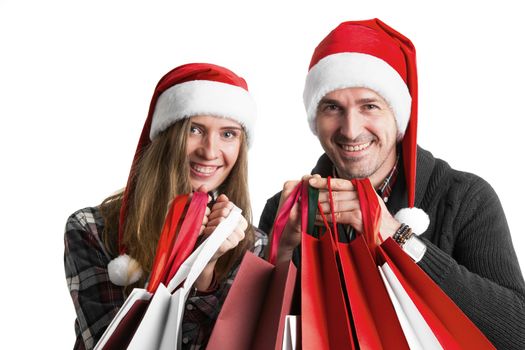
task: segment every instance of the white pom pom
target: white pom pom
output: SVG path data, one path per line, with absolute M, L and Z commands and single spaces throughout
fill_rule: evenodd
M 112 260 L 110 262 L 108 265 L 108 274 L 111 281 L 113 284 L 121 286 L 126 286 L 134 283 L 138 281 L 142 276 L 143 271 L 140 265 L 137 261 L 126 254 L 123 254 Z
M 404 208 L 398 211 L 394 216 L 399 222 L 407 224 L 412 230 L 415 234 L 419 235 L 425 232 L 430 224 L 430 220 L 428 214 L 423 211 L 422 209 L 413 207 L 415 208 Z

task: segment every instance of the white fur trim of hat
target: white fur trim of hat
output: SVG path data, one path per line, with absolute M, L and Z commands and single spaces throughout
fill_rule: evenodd
M 238 122 L 244 129 L 247 135 L 247 141 L 250 146 L 253 141 L 256 116 L 256 108 L 255 103 L 249 92 L 240 87 L 224 83 L 206 80 L 195 80 L 178 84 L 171 87 L 162 93 L 159 97 L 154 111 L 150 133 L 150 139 L 154 139 L 160 132 L 166 129 L 177 121 L 186 118 L 197 115 L 211 115 L 211 116 L 228 118 Z
M 411 96 L 407 86 L 403 79 L 395 69 L 382 59 L 368 54 L 352 52 L 344 52 L 326 56 L 311 68 L 307 75 L 303 96 L 304 103 L 310 128 L 314 134 L 317 134 L 315 119 L 319 102 L 327 94 L 335 90 L 354 87 L 361 87 L 373 90 L 385 99 L 392 109 L 395 116 L 398 129 L 398 136 L 402 137 L 406 129 L 411 114 Z

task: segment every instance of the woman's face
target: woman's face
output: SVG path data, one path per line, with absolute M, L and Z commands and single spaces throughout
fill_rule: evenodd
M 187 154 L 189 162 L 191 185 L 195 191 L 204 184 L 207 191 L 212 191 L 219 187 L 225 180 L 231 171 L 238 158 L 239 154 L 243 129 L 239 123 L 230 119 L 203 115 L 191 117 L 190 132 L 188 136 L 187 147 Z

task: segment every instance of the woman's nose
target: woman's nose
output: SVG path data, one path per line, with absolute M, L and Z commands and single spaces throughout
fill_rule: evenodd
M 218 150 L 217 145 L 218 147 L 217 141 L 213 135 L 208 135 L 202 139 L 200 147 L 202 157 L 208 160 L 211 160 L 217 158 Z

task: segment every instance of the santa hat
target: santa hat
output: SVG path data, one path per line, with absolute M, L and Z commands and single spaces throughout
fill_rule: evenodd
M 325 37 L 315 50 L 310 63 L 303 96 L 309 124 L 313 134 L 317 133 L 315 121 L 318 104 L 325 95 L 335 90 L 353 87 L 363 87 L 373 90 L 384 98 L 391 107 L 395 117 L 398 129 L 398 138 L 402 140 L 402 147 L 409 208 L 403 209 L 395 215 L 397 219 L 411 226 L 414 231 L 419 234 L 425 231 L 429 223 L 428 216 L 421 210 L 414 207 L 415 195 L 417 143 L 417 75 L 415 49 L 410 40 L 378 19 L 343 22 Z
M 140 264 L 126 254 L 126 248 L 122 243 L 130 197 L 135 185 L 132 181 L 138 160 L 144 149 L 162 132 L 178 121 L 196 115 L 208 115 L 227 118 L 237 121 L 245 129 L 248 145 L 252 144 L 256 112 L 255 104 L 249 93 L 245 80 L 226 68 L 212 64 L 202 63 L 190 63 L 176 68 L 167 73 L 157 84 L 150 105 L 149 112 L 142 131 L 135 154 L 122 201 L 120 213 L 118 238 L 119 256 L 111 261 L 108 265 L 108 272 L 110 280 L 115 284 L 125 286 L 134 283 L 142 277 L 142 270 Z

